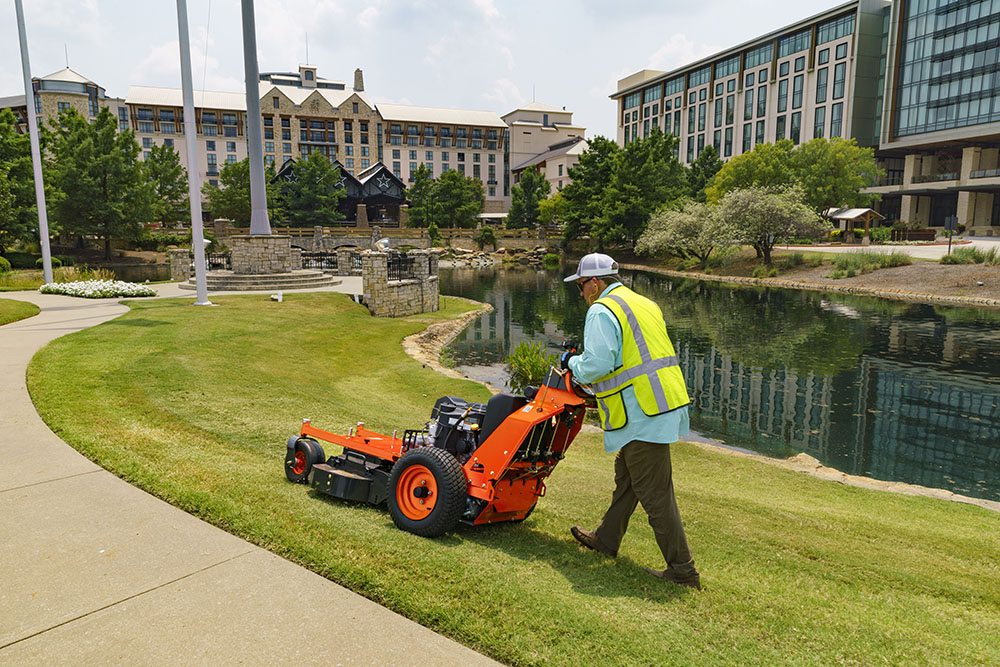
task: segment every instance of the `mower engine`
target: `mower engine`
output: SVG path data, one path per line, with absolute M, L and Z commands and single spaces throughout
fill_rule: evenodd
M 428 427 L 428 434 L 432 440 L 433 445 L 451 453 L 463 466 L 479 445 L 479 436 L 486 414 L 487 405 L 479 403 L 470 403 L 460 398 L 445 395 L 436 401 Z

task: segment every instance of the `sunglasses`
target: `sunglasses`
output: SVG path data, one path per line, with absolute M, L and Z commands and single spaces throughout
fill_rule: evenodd
M 588 279 L 581 282 L 577 282 L 575 283 L 578 288 L 580 293 L 583 294 L 584 290 L 584 286 L 594 278 L 588 278 Z

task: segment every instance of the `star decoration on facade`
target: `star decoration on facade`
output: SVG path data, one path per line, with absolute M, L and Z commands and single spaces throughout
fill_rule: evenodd
M 342 189 L 346 187 L 346 177 L 343 177 L 337 182 L 335 187 L 340 188 Z
M 382 190 L 386 190 L 390 185 L 390 180 L 383 174 L 377 181 L 378 187 Z

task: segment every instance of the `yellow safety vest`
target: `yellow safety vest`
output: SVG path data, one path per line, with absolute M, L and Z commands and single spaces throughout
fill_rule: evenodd
M 673 346 L 667 333 L 661 310 L 657 304 L 622 285 L 596 302 L 605 306 L 614 314 L 622 330 L 622 365 L 590 385 L 595 392 L 602 419 L 602 428 L 607 432 L 625 427 L 628 420 L 622 394 L 625 388 L 631 386 L 642 410 L 648 416 L 659 415 L 689 404 L 690 400 Z

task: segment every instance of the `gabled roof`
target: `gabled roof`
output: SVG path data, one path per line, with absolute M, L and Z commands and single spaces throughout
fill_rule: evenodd
M 325 88 L 316 88 L 287 85 L 277 85 L 272 81 L 261 81 L 259 85 L 259 94 L 262 99 L 273 90 L 281 92 L 295 104 L 300 105 L 311 96 L 316 94 L 323 98 L 334 108 L 338 108 L 353 95 L 357 95 L 368 107 L 373 108 L 373 104 L 364 91 L 340 90 Z
M 138 86 L 133 86 L 129 88 L 125 103 L 155 106 L 164 106 L 183 107 L 183 98 L 181 88 L 169 88 Z M 195 90 L 193 94 L 195 108 L 218 109 L 240 111 L 246 111 L 246 101 L 245 94 L 214 91 L 201 91 Z
M 378 103 L 376 108 L 386 121 L 410 122 L 493 127 L 506 128 L 506 124 L 496 113 L 488 111 L 463 110 L 437 107 L 425 107 Z
M 78 73 L 68 67 L 40 78 L 41 80 L 60 81 L 85 84 L 97 85 L 97 84 Z
M 525 168 L 565 155 L 579 155 L 587 148 L 588 142 L 582 137 L 574 137 L 572 138 L 552 145 L 549 150 L 533 157 L 512 168 L 512 172 L 519 171 Z
M 830 219 L 841 220 L 856 220 L 864 217 L 873 215 L 883 220 L 886 218 L 871 208 L 832 208 L 824 211 L 824 216 Z
M 534 101 L 527 104 L 516 108 L 514 111 L 538 111 L 543 112 L 566 113 L 572 113 L 564 109 Z

